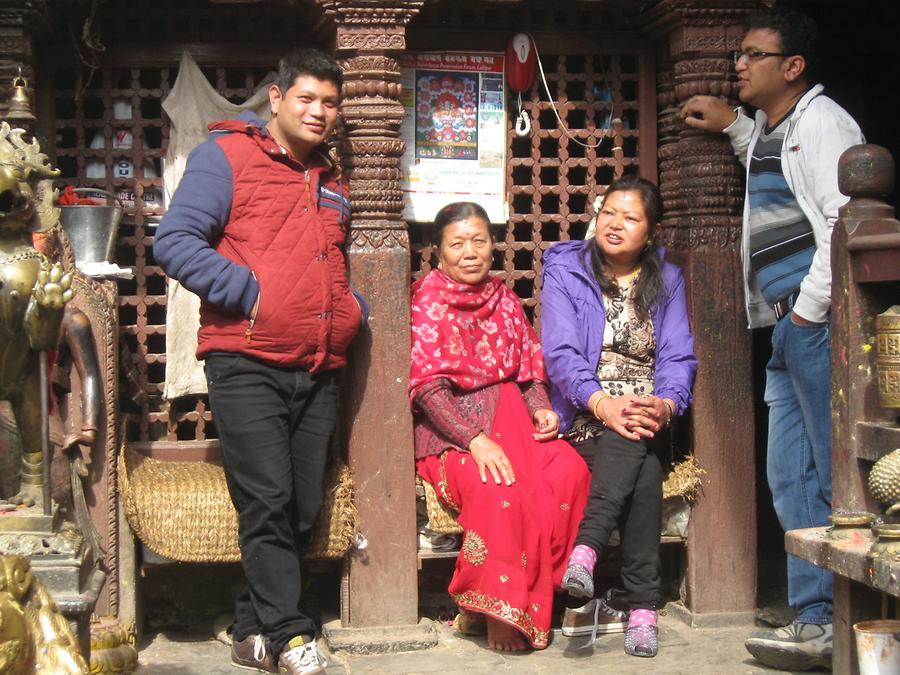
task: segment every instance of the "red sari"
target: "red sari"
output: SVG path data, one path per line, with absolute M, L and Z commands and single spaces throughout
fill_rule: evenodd
M 413 286 L 413 361 L 410 378 L 410 392 L 437 377 L 447 378 L 462 392 L 493 385 L 501 389 L 489 436 L 502 446 L 514 469 L 516 480 L 511 486 L 482 483 L 476 464 L 469 453 L 452 448 L 417 460 L 417 473 L 434 486 L 439 499 L 457 512 L 465 536 L 448 592 L 462 609 L 486 614 L 519 629 L 535 649 L 548 645 L 554 588 L 559 587 L 578 528 L 589 491 L 590 475 L 582 458 L 563 440 L 540 442 L 533 440 L 534 424 L 517 383 L 544 379 L 543 362 L 538 341 L 515 295 L 494 278 L 476 287 L 452 282 L 437 270 Z

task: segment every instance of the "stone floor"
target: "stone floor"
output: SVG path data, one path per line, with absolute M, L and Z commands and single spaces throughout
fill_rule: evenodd
M 637 673 L 701 675 L 724 675 L 775 672 L 754 661 L 742 644 L 753 627 L 749 625 L 693 629 L 671 612 L 661 617 L 661 649 L 655 659 L 628 657 L 622 651 L 623 635 L 600 636 L 592 649 L 579 650 L 588 638 L 564 638 L 556 631 L 547 650 L 506 656 L 489 650 L 484 639 L 463 637 L 449 628 L 446 621 L 455 614 L 455 607 L 445 588 L 453 568 L 451 561 L 432 561 L 419 574 L 419 613 L 433 621 L 438 637 L 438 645 L 428 650 L 363 656 L 341 651 L 329 656 L 328 674 L 406 675 L 410 674 L 463 675 L 603 673 L 613 675 Z M 144 601 L 145 639 L 140 652 L 138 675 L 222 675 L 246 672 L 230 666 L 228 647 L 213 637 L 218 629 L 220 635 L 230 620 L 231 596 L 242 580 L 238 566 L 185 566 L 152 567 L 141 580 L 141 591 Z M 784 556 L 761 556 L 758 622 L 783 626 L 794 616 L 785 603 Z M 315 604 L 308 611 L 322 625 L 335 620 L 339 613 L 337 602 L 341 571 L 336 566 L 322 565 L 308 570 L 306 598 Z
M 439 638 L 438 646 L 428 650 L 365 656 L 358 656 L 341 652 L 329 656 L 328 675 L 360 674 L 377 675 L 405 675 L 433 673 L 443 675 L 493 675 L 497 673 L 538 674 L 601 673 L 627 674 L 636 673 L 707 675 L 722 675 L 781 672 L 765 668 L 753 660 L 742 645 L 750 627 L 734 627 L 693 629 L 673 616 L 661 617 L 661 645 L 659 655 L 653 659 L 641 659 L 623 655 L 621 634 L 599 637 L 593 648 L 579 649 L 588 639 L 582 637 L 570 639 L 555 633 L 551 645 L 544 651 L 510 655 L 491 652 L 483 639 L 462 637 L 443 623 L 435 622 Z M 139 675 L 221 675 L 243 672 L 229 665 L 229 648 L 209 635 L 167 632 L 154 635 L 141 649 Z

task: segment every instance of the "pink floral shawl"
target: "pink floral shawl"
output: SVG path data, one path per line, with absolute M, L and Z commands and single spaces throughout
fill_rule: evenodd
M 540 345 L 534 330 L 524 314 L 518 297 L 497 278 L 490 278 L 481 284 L 471 285 L 453 281 L 435 268 L 431 273 L 413 284 L 411 309 L 412 329 L 412 345 L 409 387 L 410 397 L 414 397 L 417 388 L 438 378 L 447 378 L 458 390 L 471 391 L 508 380 L 519 382 L 534 380 L 547 382 Z

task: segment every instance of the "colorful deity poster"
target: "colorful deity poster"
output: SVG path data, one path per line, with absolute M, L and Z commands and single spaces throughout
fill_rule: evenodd
M 417 70 L 415 77 L 415 108 L 416 112 L 415 131 L 415 159 L 432 158 L 459 160 L 478 160 L 478 75 L 469 73 Z
M 507 219 L 505 188 L 506 123 L 502 54 L 419 53 L 405 55 L 401 62 L 403 92 L 400 98 L 407 114 L 400 132 L 406 147 L 401 163 L 401 185 L 404 192 L 404 219 L 415 222 L 430 222 L 441 207 L 453 201 L 476 201 L 485 208 L 494 223 L 504 223 Z

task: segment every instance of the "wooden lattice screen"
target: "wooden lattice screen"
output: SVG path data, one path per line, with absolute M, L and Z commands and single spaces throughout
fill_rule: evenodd
M 78 97 L 79 77 L 72 60 L 58 59 L 46 65 L 39 80 L 44 108 L 55 121 L 55 131 L 45 126 L 46 146 L 64 174 L 60 184 L 100 187 L 132 197 L 117 245 L 117 264 L 134 267 L 135 280 L 119 282 L 121 331 L 142 397 L 122 397 L 123 407 L 139 421 L 129 435 L 136 441 L 205 440 L 217 436 L 205 397 L 188 397 L 167 403 L 162 396 L 165 373 L 165 277 L 151 255 L 154 228 L 163 211 L 159 200 L 169 127 L 161 105 L 175 81 L 181 46 L 203 34 L 202 42 L 221 37 L 222 41 L 194 52 L 206 76 L 220 94 L 233 101 L 245 100 L 263 78 L 268 69 L 247 66 L 289 50 L 306 24 L 302 17 L 273 15 L 271 6 L 264 17 L 247 6 L 210 5 L 200 0 L 183 2 L 157 1 L 149 18 L 146 4 L 114 0 L 105 4 L 104 30 L 118 38 L 88 86 Z M 540 323 L 540 261 L 543 251 L 555 241 L 582 237 L 592 216 L 591 201 L 616 175 L 637 170 L 641 154 L 651 156 L 655 151 L 655 96 L 651 63 L 640 41 L 621 36 L 607 43 L 551 41 L 569 47 L 541 57 L 561 117 L 577 139 L 600 147 L 584 149 L 561 133 L 540 82 L 523 98 L 535 129 L 530 138 L 516 138 L 509 123 L 507 185 L 510 218 L 497 246 L 494 269 L 519 295 L 532 319 Z M 525 12 L 494 3 L 452 3 L 427 6 L 416 26 L 432 28 L 479 26 L 505 31 L 507 26 L 575 31 L 594 26 L 612 27 L 612 13 L 573 11 L 560 7 Z M 419 275 L 429 270 L 431 254 L 422 226 L 411 226 L 413 273 Z M 115 176 L 123 159 L 133 170 L 132 177 Z M 161 34 L 181 43 L 155 43 Z M 130 133 L 130 147 L 122 143 L 121 131 Z
M 102 188 L 128 198 L 133 192 L 133 205 L 129 204 L 120 227 L 115 260 L 121 267 L 133 267 L 135 279 L 119 281 L 119 315 L 123 346 L 127 345 L 138 387 L 144 395 L 122 404 L 136 413 L 138 440 L 201 440 L 215 436 L 205 397 L 187 397 L 168 404 L 162 397 L 165 374 L 165 329 L 166 277 L 153 258 L 152 245 L 155 227 L 162 214 L 162 161 L 166 152 L 169 128 L 161 106 L 177 76 L 177 68 L 105 68 L 95 75 L 97 88 L 89 88 L 77 104 L 74 97 L 75 71 L 61 70 L 55 73 L 58 139 L 56 146 L 57 163 L 64 175 L 60 183 Z M 236 68 L 204 68 L 204 73 L 222 96 L 235 101 L 247 99 L 266 74 L 264 69 Z M 123 145 L 122 131 L 131 135 Z

